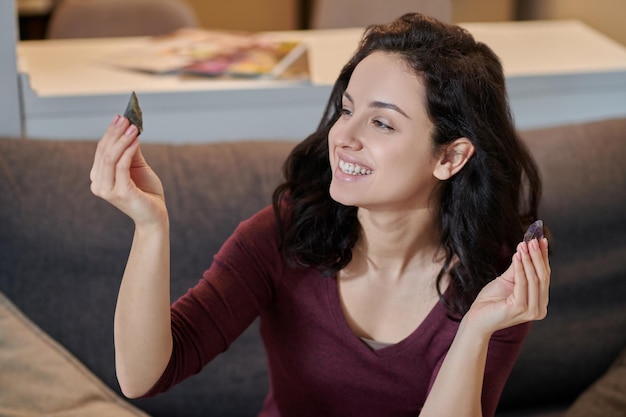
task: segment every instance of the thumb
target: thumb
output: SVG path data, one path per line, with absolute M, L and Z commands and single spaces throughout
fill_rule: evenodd
M 131 168 L 139 168 L 144 167 L 148 165 L 142 152 L 141 147 L 139 145 L 133 155 L 131 163 Z

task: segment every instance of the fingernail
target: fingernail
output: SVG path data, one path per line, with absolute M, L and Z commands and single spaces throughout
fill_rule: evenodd
M 537 239 L 532 239 L 532 241 L 530 243 L 532 249 L 534 250 L 538 250 L 539 248 L 539 243 Z
M 133 125 L 132 124 L 126 129 L 125 134 L 130 136 L 130 135 L 134 134 L 134 133 L 137 128 Z
M 115 120 L 116 125 L 121 126 L 122 126 L 124 122 L 124 118 L 119 115 L 118 114 L 116 121 Z
M 120 117 L 119 113 L 118 115 L 116 115 L 113 119 L 111 123 L 112 125 L 115 124 L 116 124 Z
M 526 242 L 522 242 L 521 244 L 521 248 L 523 252 L 528 253 L 529 253 L 528 246 Z

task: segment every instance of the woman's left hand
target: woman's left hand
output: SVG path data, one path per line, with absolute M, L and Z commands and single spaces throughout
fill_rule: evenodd
M 478 295 L 464 319 L 471 326 L 486 335 L 490 335 L 495 331 L 529 321 L 545 319 L 549 298 L 550 268 L 548 256 L 548 240 L 544 238 L 540 240 L 534 239 L 527 243 L 522 242 L 518 245 L 517 250 L 513 257 L 511 266 L 500 276 L 485 286 Z

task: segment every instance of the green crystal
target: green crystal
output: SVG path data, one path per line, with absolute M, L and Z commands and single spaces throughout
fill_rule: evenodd
M 131 95 L 125 111 L 124 113 L 124 117 L 128 118 L 131 124 L 135 125 L 137 128 L 140 135 L 143 130 L 142 119 L 142 112 L 139 106 L 138 100 L 134 90 Z

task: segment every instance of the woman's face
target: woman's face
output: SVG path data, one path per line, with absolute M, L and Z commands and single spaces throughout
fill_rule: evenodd
M 329 132 L 329 155 L 332 174 L 330 193 L 333 199 L 345 205 L 380 210 L 413 210 L 427 207 L 433 189 L 439 180 L 432 175 L 437 161 L 433 153 L 431 134 L 434 127 L 427 114 L 425 88 L 420 79 L 404 62 L 400 56 L 386 52 L 374 52 L 359 63 L 353 73 L 342 100 L 342 114 Z

